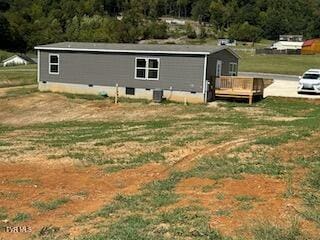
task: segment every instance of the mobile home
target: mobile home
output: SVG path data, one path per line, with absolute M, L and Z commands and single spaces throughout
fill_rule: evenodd
M 79 94 L 102 94 L 113 97 L 114 96 L 152 99 L 154 89 L 162 89 L 164 98 L 175 101 L 185 101 L 198 103 L 210 101 L 211 92 L 209 82 L 222 75 L 237 75 L 239 57 L 234 51 L 227 47 L 176 45 L 125 44 L 86 43 L 74 42 L 64 42 L 34 47 L 38 52 L 38 75 L 39 89 L 42 91 L 65 92 Z

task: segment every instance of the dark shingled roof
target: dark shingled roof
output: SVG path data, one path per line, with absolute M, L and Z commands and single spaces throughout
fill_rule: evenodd
M 169 44 L 165 45 L 161 44 L 134 44 L 96 43 L 74 42 L 63 42 L 59 43 L 38 46 L 34 49 L 51 50 L 66 50 L 70 49 L 72 51 L 82 50 L 83 51 L 92 51 L 115 52 L 127 52 L 160 53 L 185 54 L 197 54 L 204 55 L 218 52 L 222 50 L 226 49 L 236 56 L 238 55 L 234 51 L 229 48 L 225 46 L 220 46 L 198 45 L 183 45 Z
M 17 54 L 19 57 L 25 60 L 30 63 L 36 63 L 33 59 L 26 55 L 22 54 Z

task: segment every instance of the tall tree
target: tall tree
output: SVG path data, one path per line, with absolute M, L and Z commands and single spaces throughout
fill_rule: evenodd
M 192 11 L 192 17 L 200 22 L 209 22 L 210 18 L 210 14 L 209 9 L 211 2 L 211 0 L 198 0 L 193 4 Z
M 32 48 L 37 44 L 65 40 L 79 41 L 83 40 L 98 41 L 108 41 L 135 42 L 144 38 L 152 38 L 156 36 L 167 36 L 166 26 L 157 23 L 159 16 L 170 16 L 191 17 L 198 22 L 212 22 L 213 30 L 221 35 L 232 32 L 248 39 L 254 39 L 258 32 L 265 38 L 277 40 L 280 34 L 303 34 L 307 37 L 315 37 L 320 36 L 320 0 L 195 0 L 61 0 L 0 0 L 0 26 L 1 42 L 0 48 L 10 47 L 18 51 L 24 51 Z M 115 18 L 120 15 L 124 16 L 122 22 Z M 256 34 L 249 36 L 250 31 Z
M 228 17 L 227 8 L 226 8 L 221 0 L 215 0 L 211 3 L 210 8 L 210 19 L 212 24 L 220 31 L 225 28 L 227 21 Z
M 0 48 L 2 49 L 6 49 L 10 48 L 10 43 L 12 39 L 11 36 L 10 26 L 9 23 L 5 17 L 1 12 L 0 15 L 0 31 L 1 35 L 0 42 Z

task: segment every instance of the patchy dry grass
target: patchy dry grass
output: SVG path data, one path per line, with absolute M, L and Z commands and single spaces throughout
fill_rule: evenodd
M 41 212 L 54 210 L 63 205 L 69 202 L 71 200 L 68 198 L 65 197 L 56 199 L 46 202 L 41 201 L 37 201 L 32 204 L 33 207 L 37 208 Z
M 14 222 L 23 222 L 27 221 L 31 218 L 30 214 L 21 212 L 20 212 L 16 214 L 12 220 Z
M 36 84 L 37 80 L 37 75 L 36 77 L 37 72 L 36 65 L 29 65 L 27 66 L 4 67 L 0 67 L 0 88 L 7 87 L 22 86 L 27 85 Z
M 282 240 L 294 240 L 309 239 L 305 237 L 301 231 L 301 226 L 300 228 L 299 223 L 294 220 L 293 220 L 292 224 L 288 227 L 286 228 L 282 228 L 273 224 L 269 222 L 266 222 L 259 224 L 253 229 L 254 237 L 257 240 L 271 240 L 275 239 Z
M 48 234 L 54 239 L 246 239 L 312 239 L 319 235 L 320 195 L 320 153 L 315 147 L 319 145 L 320 109 L 319 102 L 270 98 L 249 107 L 240 103 L 226 103 L 214 108 L 198 105 L 184 106 L 180 104 L 168 103 L 161 105 L 154 105 L 144 101 L 124 101 L 116 107 L 109 98 L 105 98 L 20 91 L 15 98 L 8 96 L 0 99 L 0 155 L 3 180 L 3 188 L 0 192 L 0 205 L 5 207 L 0 216 L 35 225 L 34 239 L 41 239 Z M 24 208 L 14 209 L 14 201 L 19 201 Z M 268 224 L 257 225 L 256 220 L 269 220 Z M 298 148 L 300 154 L 291 154 Z M 28 190 L 33 198 L 28 197 Z

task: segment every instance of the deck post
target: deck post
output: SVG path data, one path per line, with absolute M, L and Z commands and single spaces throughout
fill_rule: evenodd
M 251 89 L 249 89 L 253 92 L 255 90 L 254 87 L 255 78 L 254 78 L 250 79 L 250 81 Z
M 216 77 L 212 77 L 211 79 L 212 83 L 212 101 L 215 101 L 216 99 Z
M 117 84 L 116 83 L 116 87 L 115 98 L 115 104 L 118 104 L 118 96 L 119 92 L 118 89 L 119 85 Z

